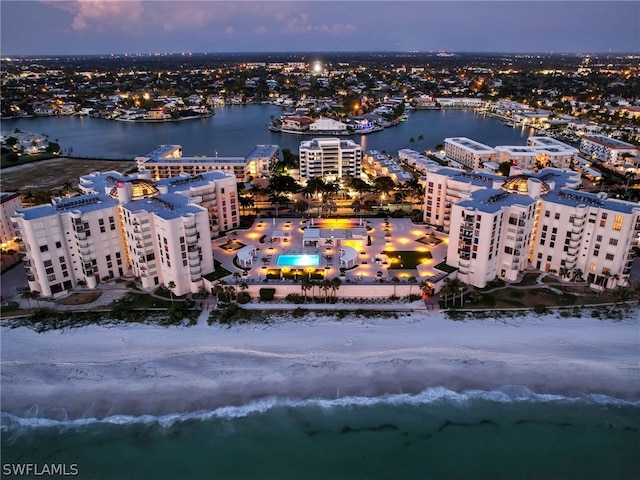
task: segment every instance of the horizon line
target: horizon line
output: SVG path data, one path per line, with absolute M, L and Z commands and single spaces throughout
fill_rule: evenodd
M 0 57 L 4 59 L 19 58 L 94 57 L 148 57 L 181 56 L 185 57 L 209 55 L 296 55 L 323 54 L 328 55 L 349 54 L 353 55 L 376 54 L 428 55 L 446 54 L 451 55 L 526 55 L 561 56 L 570 55 L 629 56 L 640 55 L 640 51 L 617 52 L 591 51 L 493 51 L 437 50 L 315 50 L 288 51 L 284 50 L 274 50 L 272 51 L 243 51 L 233 52 L 229 51 L 223 52 L 207 51 L 197 52 L 152 52 L 86 53 L 8 54 L 2 53 Z

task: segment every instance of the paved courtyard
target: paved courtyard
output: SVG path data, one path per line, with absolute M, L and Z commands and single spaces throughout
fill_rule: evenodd
M 388 283 L 395 276 L 404 284 L 409 277 L 415 277 L 418 283 L 447 275 L 442 270 L 434 268 L 446 258 L 448 236 L 423 225 L 415 225 L 408 219 L 369 219 L 351 218 L 329 219 L 269 219 L 257 219 L 250 229 L 238 231 L 213 242 L 214 257 L 229 271 L 240 273 L 248 284 L 262 282 L 267 278 L 286 282 L 298 280 L 304 276 L 315 279 L 340 277 L 344 283 Z M 305 231 L 308 239 L 312 229 L 322 229 L 315 242 L 305 242 Z M 361 239 L 349 237 L 351 231 L 365 233 Z M 356 257 L 346 265 L 340 260 L 349 258 L 349 252 Z

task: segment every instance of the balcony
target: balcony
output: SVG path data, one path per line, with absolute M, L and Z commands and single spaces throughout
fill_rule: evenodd
M 574 248 L 570 247 L 567 252 L 568 255 L 572 257 L 578 256 L 577 255 L 579 250 L 578 248 Z

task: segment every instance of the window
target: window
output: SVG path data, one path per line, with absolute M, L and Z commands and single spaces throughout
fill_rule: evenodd
M 557 220 L 561 219 L 560 218 L 560 213 L 555 213 L 555 217 L 553 217 Z
M 39 247 L 41 252 L 45 252 L 48 251 L 48 245 L 42 245 Z
M 616 215 L 614 218 L 613 230 L 618 231 L 620 231 L 622 228 L 623 216 L 621 215 Z
M 61 242 L 59 241 L 57 241 L 56 240 L 55 245 L 57 249 L 61 248 Z
M 52 265 L 52 260 L 45 260 L 43 263 L 44 266 L 47 267 L 51 267 Z
M 597 235 L 596 240 L 597 242 L 601 242 L 603 237 L 601 236 L 603 235 Z
M 607 259 L 605 260 L 609 260 L 612 261 L 614 258 L 614 254 L 608 253 L 605 258 Z
M 595 271 L 596 269 L 596 265 L 595 263 L 591 263 L 589 268 L 591 271 Z
M 612 238 L 609 240 L 609 244 L 613 246 L 616 246 L 618 243 L 618 239 L 614 238 Z

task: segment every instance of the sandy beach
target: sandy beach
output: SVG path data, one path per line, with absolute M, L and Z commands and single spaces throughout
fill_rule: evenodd
M 631 399 L 640 399 L 640 316 L 636 309 L 629 319 L 618 321 L 530 314 L 516 319 L 452 321 L 440 313 L 409 313 L 398 319 L 375 319 L 353 318 L 340 321 L 312 316 L 262 325 L 208 326 L 203 322 L 192 328 L 170 328 L 141 325 L 82 328 L 38 334 L 26 328 L 1 329 L 2 410 L 18 416 L 38 416 L 59 419 L 118 415 L 154 415 L 212 409 L 272 396 L 292 398 L 334 398 L 353 395 L 370 396 L 398 393 L 417 393 L 429 387 L 442 386 L 458 392 L 471 389 L 491 390 L 506 385 L 523 385 L 538 393 L 558 393 L 578 396 L 593 393 Z

